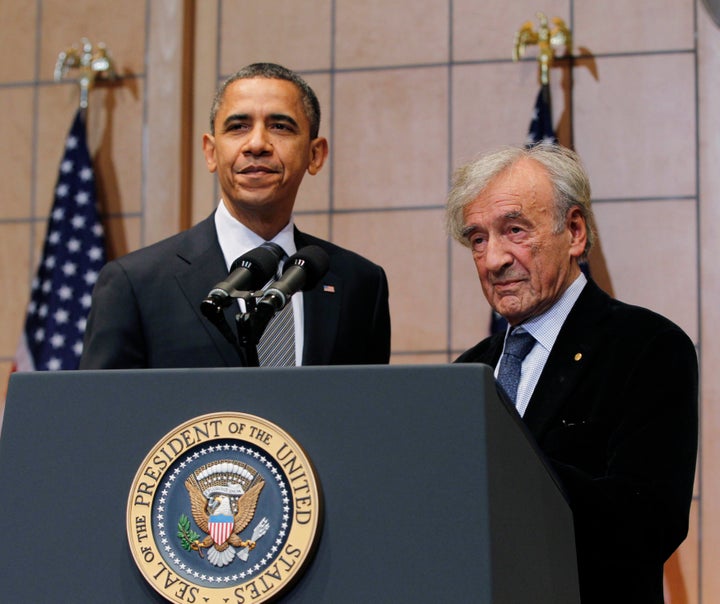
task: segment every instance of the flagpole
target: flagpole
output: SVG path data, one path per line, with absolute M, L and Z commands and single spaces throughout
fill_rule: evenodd
M 557 49 L 564 47 L 564 53 L 561 58 L 568 61 L 569 90 L 567 96 L 569 117 L 569 141 L 564 146 L 574 149 L 573 111 L 572 110 L 573 74 L 572 33 L 563 20 L 558 17 L 552 18 L 553 28 L 549 27 L 547 17 L 542 13 L 537 13 L 539 24 L 537 31 L 530 21 L 524 23 L 515 35 L 513 50 L 513 60 L 518 61 L 523 57 L 528 46 L 538 45 L 538 78 L 541 87 L 536 103 L 528 134 L 527 144 L 533 144 L 543 140 L 552 140 L 559 142 L 553 127 L 550 87 L 550 69 L 555 62 Z M 609 294 L 613 295 L 613 288 L 602 250 L 599 234 L 594 248 L 590 253 L 587 264 L 594 280 Z
M 519 61 L 524 55 L 528 45 L 538 45 L 539 49 L 538 58 L 539 67 L 538 78 L 540 85 L 526 139 L 526 146 L 530 147 L 540 143 L 548 143 L 557 144 L 558 140 L 554 129 L 550 85 L 550 68 L 553 64 L 555 59 L 555 49 L 561 46 L 565 46 L 566 55 L 571 54 L 572 37 L 570 31 L 562 20 L 556 17 L 552 20 L 555 26 L 551 31 L 548 25 L 547 17 L 542 13 L 538 13 L 540 24 L 538 30 L 534 30 L 532 22 L 527 22 L 516 32 L 513 50 L 513 61 Z M 507 321 L 493 309 L 491 314 L 490 325 L 490 334 L 503 333 L 507 328 Z

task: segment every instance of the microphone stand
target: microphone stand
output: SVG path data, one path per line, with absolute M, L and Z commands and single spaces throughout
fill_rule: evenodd
M 256 303 L 258 298 L 255 294 L 244 297 L 246 311 L 236 315 L 236 326 L 238 337 L 238 346 L 245 361 L 247 367 L 259 367 L 259 361 L 257 349 L 257 345 L 269 322 L 275 313 L 275 309 L 271 305 L 266 303 L 260 304 Z
M 239 291 L 235 290 L 229 297 L 221 299 L 210 297 L 205 298 L 201 304 L 201 311 L 218 329 L 228 342 L 232 344 L 241 359 L 242 366 L 249 367 L 259 367 L 257 345 L 275 311 L 271 305 L 266 303 L 258 304 L 257 300 L 262 292 Z M 240 298 L 244 301 L 245 311 L 235 315 L 237 338 L 233 333 L 225 317 L 224 310 L 228 305 L 233 304 L 235 300 Z

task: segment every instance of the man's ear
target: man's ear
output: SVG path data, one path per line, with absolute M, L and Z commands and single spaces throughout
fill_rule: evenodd
M 319 137 L 312 140 L 310 144 L 310 161 L 307 169 L 310 174 L 314 175 L 318 173 L 322 167 L 329 153 L 327 138 Z
M 570 253 L 572 257 L 579 258 L 584 254 L 587 242 L 587 225 L 584 217 L 581 211 L 577 206 L 573 206 L 568 212 L 566 220 L 566 224 L 570 237 Z
M 215 156 L 215 137 L 207 133 L 203 135 L 203 151 L 209 172 L 213 173 L 217 168 L 217 162 Z

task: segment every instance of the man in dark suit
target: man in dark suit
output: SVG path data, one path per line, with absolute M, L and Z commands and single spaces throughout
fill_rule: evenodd
M 314 176 L 322 167 L 329 151 L 326 139 L 319 136 L 320 108 L 316 95 L 301 77 L 280 65 L 262 63 L 247 66 L 226 80 L 219 88 L 212 105 L 209 133 L 202 140 L 208 170 L 217 175 L 222 195 L 216 212 L 193 228 L 107 264 L 102 271 L 95 286 L 80 369 L 242 366 L 245 362 L 239 350 L 201 313 L 200 304 L 214 285 L 225 279 L 235 259 L 269 240 L 281 246 L 288 257 L 307 245 L 318 245 L 328 253 L 329 270 L 313 289 L 291 297 L 294 318 L 295 365 L 316 365 L 388 363 L 390 352 L 390 326 L 387 278 L 382 268 L 352 252 L 298 231 L 291 219 L 297 192 L 306 171 Z M 233 332 L 238 307 L 236 303 L 225 309 L 226 323 Z
M 510 323 L 507 332 L 491 336 L 461 355 L 456 362 L 480 362 L 494 367 L 502 395 L 514 404 L 560 481 L 573 512 L 582 603 L 663 603 L 663 564 L 687 535 L 697 448 L 698 369 L 694 345 L 678 326 L 656 313 L 612 299 L 582 273 L 579 262 L 586 257 L 595 237 L 588 178 L 576 154 L 559 146 L 541 145 L 528 149 L 506 149 L 480 158 L 457 170 L 446 210 L 449 233 L 471 250 L 483 290 L 491 306 Z M 510 363 L 503 354 L 523 332 L 531 336 L 518 381 L 506 378 Z

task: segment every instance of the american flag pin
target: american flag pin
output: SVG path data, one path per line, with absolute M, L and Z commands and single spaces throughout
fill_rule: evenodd
M 329 293 L 335 293 L 335 287 L 332 285 L 323 285 L 323 291 Z

